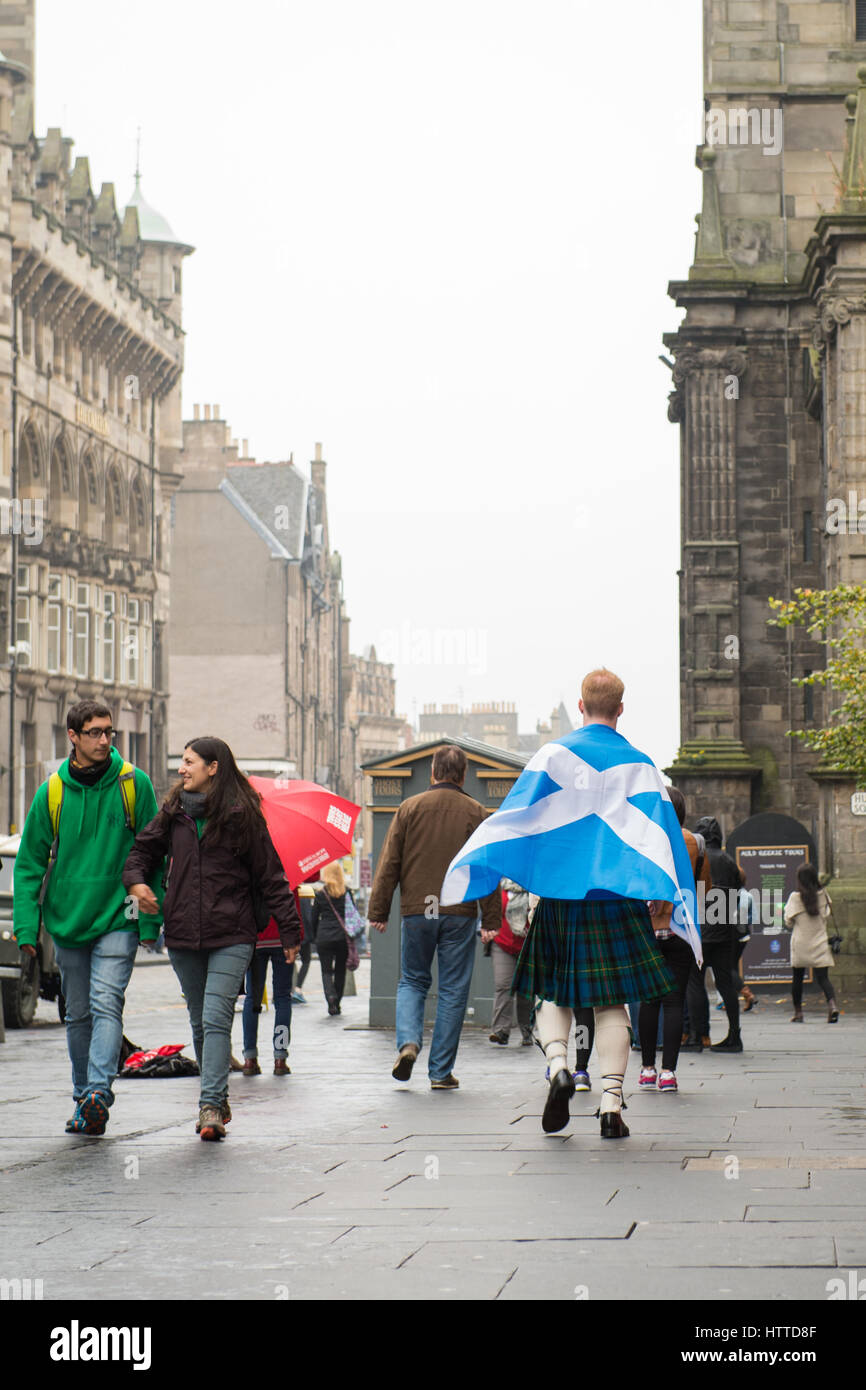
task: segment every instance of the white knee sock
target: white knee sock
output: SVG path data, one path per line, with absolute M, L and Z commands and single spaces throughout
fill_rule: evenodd
M 538 1035 L 548 1061 L 551 1082 L 560 1069 L 567 1069 L 567 1046 L 573 1020 L 573 1011 L 545 1000 L 540 1006 L 536 1015 Z
M 595 1044 L 602 1072 L 603 1091 L 600 1106 L 601 1114 L 622 1109 L 622 1090 L 629 1054 L 630 1040 L 626 1008 L 623 1004 L 602 1008 L 595 1008 Z

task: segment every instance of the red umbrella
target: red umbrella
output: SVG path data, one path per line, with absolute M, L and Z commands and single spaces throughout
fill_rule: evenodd
M 352 852 L 353 832 L 361 807 L 315 783 L 301 780 L 268 779 L 251 776 L 249 782 L 262 798 L 262 808 L 270 833 L 291 887 L 296 888 L 323 866 Z

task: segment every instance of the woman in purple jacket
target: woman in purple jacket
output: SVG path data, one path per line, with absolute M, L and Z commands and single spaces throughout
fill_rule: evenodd
M 201 1077 L 200 1111 L 196 1128 L 203 1140 L 221 1140 L 231 1115 L 227 1097 L 234 1005 L 255 947 L 258 928 L 254 895 L 261 899 L 268 914 L 276 920 L 286 962 L 293 965 L 302 932 L 295 902 L 266 826 L 259 797 L 237 767 L 229 746 L 219 739 L 205 736 L 187 743 L 179 768 L 180 778 L 157 816 L 139 832 L 126 862 L 122 880 L 145 914 L 157 910 L 157 899 L 146 883 L 165 861 L 163 914 L 166 944 L 187 1004 Z

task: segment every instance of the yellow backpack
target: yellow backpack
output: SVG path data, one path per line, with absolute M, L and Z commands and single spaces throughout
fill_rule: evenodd
M 65 785 L 58 772 L 53 772 L 48 780 L 48 811 L 54 838 L 50 849 L 48 866 L 42 881 L 37 905 L 42 906 L 46 894 L 49 881 L 58 854 L 60 817 L 65 791 Z M 118 781 L 123 805 L 126 828 L 134 833 L 136 797 L 134 778 L 135 769 L 130 763 L 123 761 Z

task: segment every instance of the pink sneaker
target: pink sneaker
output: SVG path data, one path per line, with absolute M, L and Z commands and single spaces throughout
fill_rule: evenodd
M 678 1088 L 675 1072 L 662 1070 L 658 1080 L 658 1087 L 659 1091 L 668 1091 L 677 1092 Z
M 655 1087 L 657 1080 L 657 1073 L 655 1067 L 642 1067 L 640 1072 L 638 1085 L 641 1087 Z

